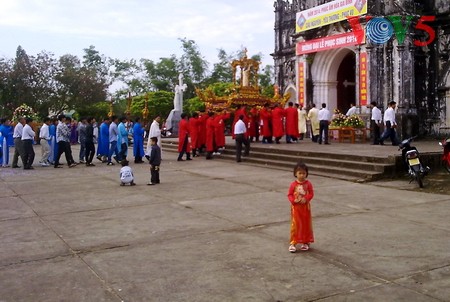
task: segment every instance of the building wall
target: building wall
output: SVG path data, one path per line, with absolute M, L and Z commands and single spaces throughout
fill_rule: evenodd
M 436 16 L 436 21 L 427 23 L 436 31 L 436 37 L 433 43 L 424 47 L 416 47 L 413 40 L 422 38 L 426 40 L 427 36 L 418 30 L 408 33 L 403 44 L 399 45 L 397 38 L 392 38 L 382 46 L 369 43 L 343 49 L 336 49 L 299 56 L 295 56 L 295 43 L 328 36 L 333 34 L 352 31 L 347 21 L 318 28 L 295 34 L 296 13 L 332 1 L 298 0 L 300 1 L 277 0 L 274 5 L 275 9 L 275 48 L 274 57 L 276 81 L 282 93 L 296 81 L 296 77 L 292 74 L 297 62 L 306 62 L 306 104 L 326 102 L 332 110 L 336 105 L 336 80 L 333 73 L 346 52 L 353 51 L 358 59 L 361 52 L 366 52 L 368 57 L 368 103 L 375 101 L 385 109 L 389 100 L 395 100 L 398 105 L 397 113 L 399 125 L 399 132 L 401 136 L 436 134 L 446 130 L 450 125 L 450 75 L 450 1 L 443 0 L 368 0 L 368 15 L 377 16 L 402 15 L 423 16 L 423 15 Z M 359 87 L 357 87 L 357 98 L 359 98 Z M 417 17 L 413 22 L 417 23 Z

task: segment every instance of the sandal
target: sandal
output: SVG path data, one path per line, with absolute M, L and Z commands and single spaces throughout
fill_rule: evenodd
M 302 244 L 302 247 L 301 245 L 300 250 L 304 251 L 308 251 L 309 249 L 309 245 L 307 244 Z
M 297 249 L 296 249 L 295 245 L 290 245 L 289 248 L 289 252 L 294 253 L 295 253 Z

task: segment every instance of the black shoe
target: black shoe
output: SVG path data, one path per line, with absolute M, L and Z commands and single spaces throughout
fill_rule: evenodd
M 181 158 L 178 158 L 177 161 L 185 161 Z
M 21 166 L 17 165 L 16 166 L 12 166 L 12 168 L 21 168 Z
M 185 160 L 192 160 L 192 158 L 188 158 Z
M 155 183 L 153 183 L 149 182 L 151 183 L 147 183 L 147 185 L 155 185 Z
M 330 143 L 326 142 L 327 143 L 323 143 L 326 145 L 330 145 Z
M 120 162 L 117 157 L 118 156 L 115 156 L 113 157 L 116 162 L 119 163 L 120 163 Z
M 384 145 L 384 142 L 381 142 L 378 144 L 383 145 Z

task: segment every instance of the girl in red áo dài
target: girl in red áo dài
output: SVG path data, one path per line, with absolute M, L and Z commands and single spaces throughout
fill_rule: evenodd
M 312 225 L 311 207 L 310 203 L 314 195 L 313 187 L 310 181 L 306 179 L 308 176 L 308 169 L 306 165 L 300 162 L 294 167 L 294 175 L 297 179 L 291 183 L 288 193 L 288 198 L 291 204 L 291 219 L 290 242 L 289 251 L 293 253 L 297 251 L 296 245 L 301 243 L 300 250 L 305 251 L 309 250 L 309 246 L 314 240 Z

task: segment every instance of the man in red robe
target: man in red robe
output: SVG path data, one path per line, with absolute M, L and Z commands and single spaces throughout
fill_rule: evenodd
M 298 127 L 298 111 L 297 109 L 293 107 L 293 102 L 289 102 L 288 104 L 288 108 L 285 109 L 286 120 L 286 143 L 291 143 L 294 141 L 298 141 L 299 134 Z
M 218 112 L 214 120 L 215 122 L 215 143 L 217 147 L 217 149 L 221 149 L 225 147 L 225 140 L 226 142 L 225 135 L 225 130 L 226 126 L 225 121 L 230 118 L 230 114 L 228 112 L 224 111 L 222 113 Z
M 179 155 L 177 161 L 183 161 L 182 157 L 183 157 L 184 153 L 186 153 L 186 160 L 191 160 L 190 154 L 191 148 L 191 146 L 189 140 L 189 124 L 188 117 L 186 113 L 182 113 L 181 115 L 181 119 L 179 123 L 179 132 L 178 136 L 179 138 L 178 149 Z
M 273 135 L 275 139 L 276 144 L 280 144 L 280 139 L 282 138 L 284 134 L 283 119 L 285 116 L 285 110 L 281 108 L 276 103 L 272 111 L 272 119 Z
M 207 151 L 206 159 L 212 159 L 212 155 L 215 150 L 215 146 L 214 131 L 215 133 L 214 112 L 209 111 L 208 115 L 208 119 L 206 121 L 206 153 Z
M 198 143 L 199 153 L 201 154 L 203 153 L 206 146 L 206 122 L 209 117 L 207 112 L 201 112 L 200 116 L 199 117 L 199 130 Z
M 234 131 L 234 127 L 236 123 L 239 119 L 239 116 L 242 115 L 244 116 L 244 123 L 247 123 L 248 121 L 247 113 L 246 110 L 246 106 L 244 105 L 238 105 L 238 107 L 235 112 L 232 126 L 232 138 L 235 139 Z
M 255 104 L 250 111 L 248 118 L 249 118 L 248 129 L 248 136 L 250 141 L 256 140 L 256 142 L 259 142 L 259 120 L 260 120 L 258 107 L 257 109 L 256 105 Z
M 194 112 L 189 120 L 189 130 L 191 141 L 191 145 L 193 157 L 197 157 L 197 150 L 200 146 L 199 145 L 199 124 L 200 124 L 198 116 L 199 116 L 197 112 Z
M 261 135 L 263 136 L 262 142 L 263 144 L 272 143 L 272 137 L 271 116 L 271 111 L 268 103 L 265 103 L 263 108 L 261 109 L 259 113 L 260 119 Z

